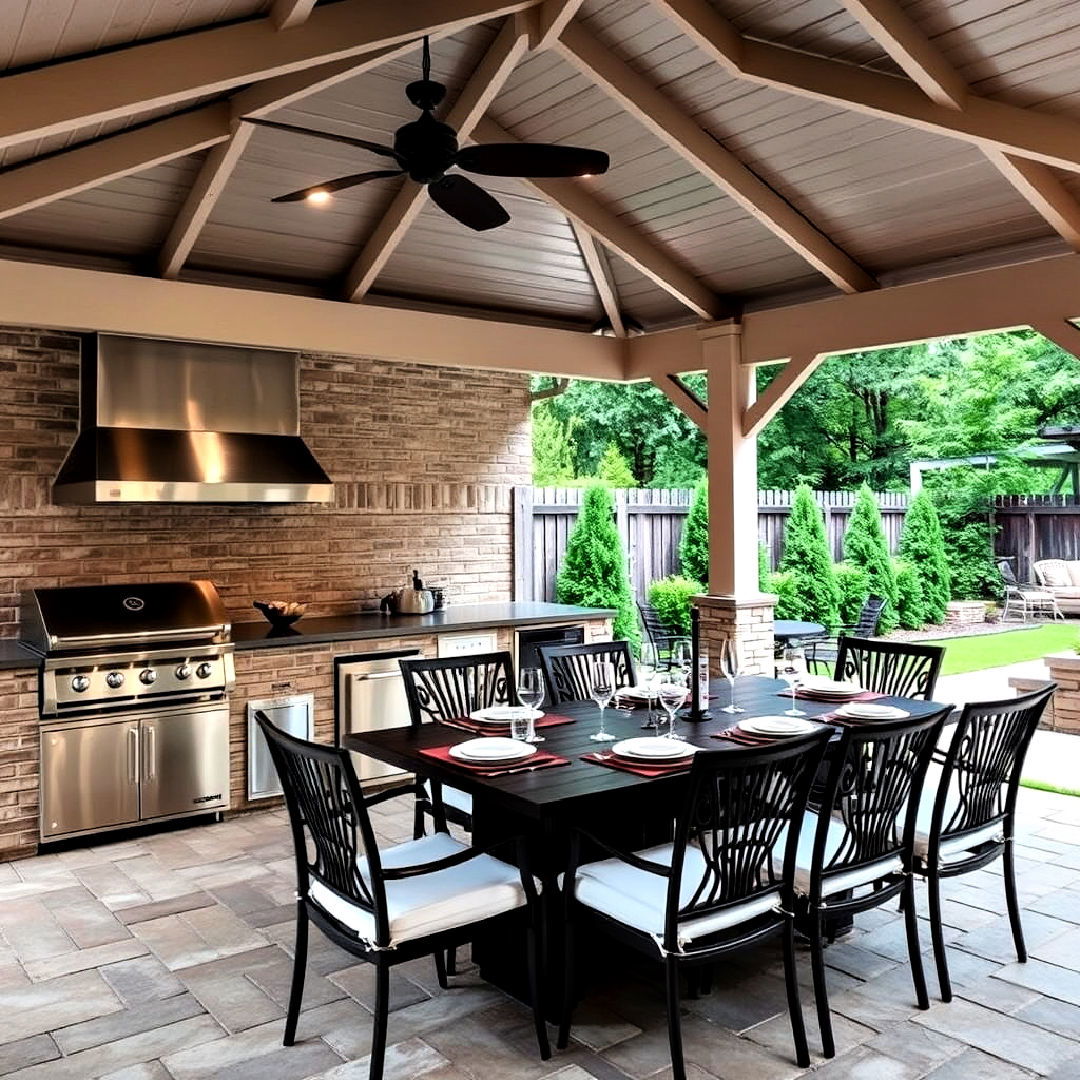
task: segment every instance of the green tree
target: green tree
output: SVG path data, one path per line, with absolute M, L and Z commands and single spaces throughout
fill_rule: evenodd
M 835 581 L 823 517 L 810 487 L 804 484 L 797 488 L 785 529 L 785 545 L 780 570 L 791 575 L 793 601 L 800 609 L 804 618 L 832 627 L 839 623 L 839 593 Z
M 709 584 L 709 518 L 707 481 L 703 480 L 696 487 L 690 510 L 685 520 L 680 541 L 679 552 L 681 570 L 683 577 Z
M 608 486 L 614 488 L 633 488 L 638 486 L 637 481 L 626 460 L 618 448 L 614 443 L 609 443 L 602 456 L 598 466 L 597 475 L 600 480 Z
M 678 576 L 671 576 L 653 582 L 649 589 L 649 602 L 664 625 L 674 632 L 684 635 L 689 635 L 691 631 L 691 616 L 692 598 L 706 591 L 701 583 Z
M 844 552 L 846 561 L 861 568 L 866 574 L 870 593 L 882 596 L 888 601 L 879 623 L 879 632 L 886 632 L 898 626 L 898 606 L 899 598 L 894 570 L 883 530 L 879 508 L 873 494 L 867 485 L 862 485 L 850 518 L 844 540 Z
M 585 491 L 581 510 L 573 531 L 569 537 L 563 563 L 556 582 L 556 599 L 562 603 L 616 609 L 612 636 L 630 641 L 635 651 L 640 641 L 640 632 L 628 576 L 625 553 L 614 519 L 614 506 L 610 490 L 599 484 L 594 484 Z
M 558 486 L 567 484 L 575 478 L 574 463 L 575 454 L 573 440 L 569 433 L 568 426 L 553 415 L 546 402 L 539 402 L 533 408 L 532 417 L 533 483 L 538 486 Z
M 845 562 L 834 564 L 833 568 L 840 599 L 840 622 L 847 627 L 856 625 L 869 592 L 869 582 L 866 574 L 861 568 Z
M 897 609 L 897 619 L 901 628 L 911 630 L 920 630 L 927 623 L 926 609 L 921 577 L 912 564 L 904 560 L 895 560 L 893 564 L 898 596 Z
M 924 607 L 925 621 L 933 623 L 944 623 L 947 604 L 951 597 L 951 580 L 944 539 L 938 514 L 930 495 L 922 490 L 911 502 L 908 508 L 900 540 L 899 553 L 919 579 Z
M 768 591 L 769 575 L 771 574 L 769 553 L 764 543 L 759 541 L 758 546 L 758 587 L 760 592 L 764 593 Z
M 701 460 L 702 448 L 697 442 L 663 444 L 656 449 L 650 486 L 658 488 L 691 488 L 696 486 L 704 476 L 705 468 L 703 460 Z

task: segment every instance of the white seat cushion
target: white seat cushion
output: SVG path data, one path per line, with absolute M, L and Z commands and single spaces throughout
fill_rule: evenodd
M 636 868 L 618 859 L 613 858 L 583 865 L 577 870 L 575 895 L 579 902 L 624 924 L 651 935 L 660 947 L 663 941 L 668 879 Z M 697 939 L 750 920 L 774 908 L 779 902 L 779 892 L 774 890 L 722 911 L 684 921 L 679 928 L 679 949 Z M 685 855 L 680 892 L 680 905 L 689 902 L 701 881 L 705 866 L 704 858 L 696 848 L 688 848 Z M 670 867 L 674 849 L 671 843 L 636 852 L 637 857 Z
M 928 853 L 933 809 L 940 785 L 941 767 L 936 765 L 928 771 L 923 790 L 916 822 L 916 828 L 913 846 L 915 855 L 925 860 Z M 990 840 L 1003 838 L 1004 828 L 1002 823 L 996 822 L 985 826 L 966 836 L 946 839 L 939 848 L 939 855 L 942 860 L 947 860 L 952 856 L 964 853 Z M 946 828 L 959 803 L 959 797 L 954 778 L 946 800 L 943 823 Z
M 1041 584 L 1053 587 L 1067 587 L 1074 584 L 1067 565 L 1064 560 L 1057 559 L 1037 560 L 1033 565 Z
M 482 920 L 525 906 L 527 901 L 517 868 L 488 855 L 479 855 L 460 865 L 407 879 L 385 882 L 391 945 Z M 469 849 L 445 833 L 438 833 L 379 851 L 382 865 L 387 869 L 436 861 Z M 309 897 L 336 919 L 353 930 L 363 941 L 375 941 L 376 929 L 373 914 L 339 896 L 320 882 L 312 881 Z M 360 873 L 367 879 L 366 858 L 359 861 Z
M 823 884 L 823 895 L 831 895 L 869 884 L 890 874 L 900 872 L 903 867 L 899 857 L 887 857 L 864 866 L 836 873 L 827 877 Z M 809 809 L 804 817 L 798 841 L 794 887 L 797 894 L 805 896 L 810 892 L 810 871 L 813 849 L 818 823 L 818 815 Z M 843 822 L 836 818 L 830 818 L 825 848 L 825 866 L 840 847 L 847 831 Z M 785 828 L 774 849 L 773 860 L 774 874 L 782 876 L 787 833 Z
M 473 805 L 472 796 L 458 789 L 443 784 L 441 791 L 442 799 L 444 806 L 453 808 L 471 816 L 473 812 Z M 423 788 L 430 802 L 431 792 L 430 783 L 425 779 Z

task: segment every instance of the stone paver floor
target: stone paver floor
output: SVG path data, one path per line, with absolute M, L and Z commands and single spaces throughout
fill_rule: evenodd
M 275 812 L 0 865 L 0 1075 L 29 1080 L 281 1080 L 366 1078 L 373 986 L 370 970 L 314 933 L 307 990 L 297 1046 L 280 1046 L 293 938 L 293 868 L 283 813 Z M 826 1080 L 1018 1080 L 1029 1076 L 1080 1079 L 1080 799 L 1024 791 L 1018 869 L 1031 961 L 1014 963 L 998 867 L 949 882 L 945 912 L 957 998 L 921 1013 L 915 1008 L 904 953 L 902 921 L 893 906 L 859 916 L 855 933 L 827 950 L 839 1056 L 827 1063 L 816 1054 L 812 1074 Z M 572 1047 L 544 1064 L 536 1058 L 527 1011 L 465 969 L 449 991 L 439 991 L 430 960 L 396 968 L 387 1080 L 670 1080 L 660 976 L 595 978 L 578 1010 Z M 719 969 L 711 995 L 683 1002 L 686 1059 L 691 1080 L 786 1080 L 807 1074 L 793 1064 L 777 947 L 771 944 Z M 389 844 L 408 838 L 409 810 L 392 802 L 376 809 L 381 839 Z M 802 956 L 805 1004 L 811 1005 L 807 958 Z M 817 1029 L 808 1014 L 813 1050 Z

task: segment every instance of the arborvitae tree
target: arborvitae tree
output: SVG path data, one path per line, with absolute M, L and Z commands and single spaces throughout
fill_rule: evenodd
M 886 632 L 898 626 L 898 607 L 899 597 L 894 569 L 883 530 L 879 508 L 868 485 L 863 485 L 859 492 L 844 539 L 844 552 L 846 561 L 863 569 L 867 577 L 869 593 L 884 597 L 888 602 L 879 621 L 879 632 Z
M 905 560 L 894 560 L 894 568 L 898 592 L 897 617 L 901 628 L 909 630 L 918 630 L 925 626 L 927 621 L 925 603 L 921 580 L 913 565 Z
M 614 443 L 609 443 L 602 456 L 597 471 L 598 478 L 609 487 L 616 488 L 632 488 L 637 487 L 637 481 L 627 461 Z
M 850 626 L 857 625 L 863 606 L 869 594 L 868 578 L 861 567 L 853 566 L 845 562 L 834 564 L 834 574 L 839 592 L 841 625 Z
M 831 557 L 822 514 L 808 485 L 802 484 L 797 488 L 785 529 L 785 548 L 780 570 L 791 575 L 792 600 L 808 620 L 819 622 L 830 628 L 839 624 L 839 594 L 834 576 Z
M 944 622 L 947 604 L 951 595 L 951 579 L 943 534 L 937 511 L 930 496 L 924 491 L 916 495 L 909 505 L 900 541 L 899 552 L 918 577 L 921 587 L 926 621 L 937 624 Z
M 764 593 L 768 592 L 769 577 L 771 572 L 770 565 L 769 553 L 764 542 L 759 542 L 758 547 L 758 587 L 760 592 Z
M 574 479 L 574 444 L 567 428 L 551 411 L 545 401 L 534 406 L 532 419 L 533 483 L 539 486 L 556 486 L 568 484 Z
M 558 602 L 613 609 L 617 611 L 613 627 L 613 638 L 630 640 L 635 650 L 641 638 L 627 571 L 627 564 L 622 542 L 614 520 L 614 504 L 609 490 L 600 484 L 594 484 L 585 491 L 582 506 L 575 527 L 568 540 L 563 563 L 556 582 L 556 598 Z
M 697 486 L 691 507 L 684 524 L 680 544 L 679 552 L 682 575 L 689 579 L 709 584 L 709 515 L 707 482 L 703 479 Z

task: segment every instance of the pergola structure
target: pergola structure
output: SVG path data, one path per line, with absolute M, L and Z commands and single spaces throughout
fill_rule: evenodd
M 298 348 L 465 367 L 618 380 L 651 379 L 708 433 L 712 538 L 713 631 L 769 623 L 768 602 L 756 594 L 755 436 L 826 355 L 980 331 L 1030 325 L 1072 353 L 1080 349 L 1080 126 L 1080 2 L 983 5 L 971 0 L 402 0 L 152 0 L 128 6 L 109 0 L 7 0 L 0 24 L 0 322 Z M 432 37 L 433 74 L 451 88 L 444 117 L 466 141 L 536 139 L 596 147 L 611 154 L 612 170 L 592 179 L 485 182 L 513 214 L 507 227 L 478 235 L 441 216 L 414 181 L 385 180 L 351 190 L 324 209 L 270 205 L 270 196 L 367 166 L 357 151 L 249 123 L 262 117 L 383 142 L 415 113 L 404 97 L 423 34 Z M 708 404 L 687 393 L 679 373 L 708 371 Z M 755 366 L 787 365 L 755 401 Z

